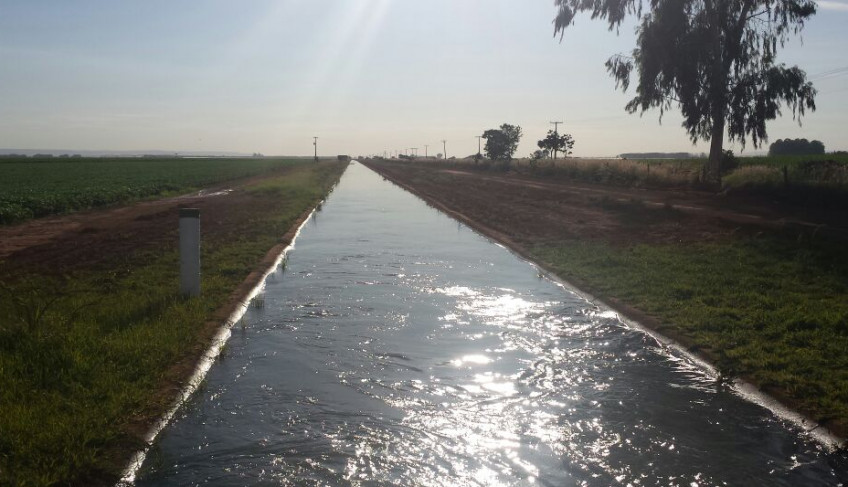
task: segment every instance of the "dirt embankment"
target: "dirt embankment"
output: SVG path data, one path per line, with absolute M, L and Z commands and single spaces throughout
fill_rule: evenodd
M 695 242 L 714 241 L 742 232 L 779 231 L 816 232 L 848 240 L 848 215 L 836 209 L 810 209 L 784 206 L 761 198 L 723 195 L 688 189 L 652 189 L 606 186 L 552 179 L 541 179 L 513 173 L 432 167 L 385 161 L 367 160 L 364 164 L 427 200 L 471 222 L 482 231 L 523 245 L 568 240 L 599 240 L 614 244 Z

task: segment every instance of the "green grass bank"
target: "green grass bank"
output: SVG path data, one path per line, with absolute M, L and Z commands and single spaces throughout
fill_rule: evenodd
M 568 242 L 532 247 L 531 255 L 565 279 L 572 280 L 594 294 L 633 307 L 655 319 L 654 327 L 660 332 L 678 340 L 710 359 L 725 375 L 749 380 L 788 404 L 844 436 L 848 422 L 848 261 L 844 257 L 844 244 L 806 237 L 801 239 L 778 235 L 761 235 L 710 243 L 672 244 L 644 244 L 622 247 L 593 242 Z
M 269 251 L 307 210 L 315 206 L 338 180 L 347 163 L 287 163 L 287 170 L 245 188 L 238 207 L 228 208 L 242 216 L 225 230 L 203 239 L 203 297 L 188 300 L 178 296 L 178 257 L 174 244 L 123 256 L 99 268 L 77 270 L 71 275 L 55 275 L 38 268 L 31 273 L 11 275 L 0 265 L 0 486 L 74 486 L 107 485 L 117 480 L 131 453 L 140 446 L 139 434 L 172 403 L 178 384 L 191 372 L 194 360 L 204 350 L 217 325 L 215 314 Z

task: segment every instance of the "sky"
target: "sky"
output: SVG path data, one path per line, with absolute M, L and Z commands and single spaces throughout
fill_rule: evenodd
M 553 35 L 554 0 L 277 0 L 225 1 L 3 0 L 0 4 L 0 149 L 231 151 L 272 155 L 312 155 L 314 135 L 318 137 L 319 155 L 392 153 L 415 147 L 419 155 L 440 153 L 445 139 L 448 157 L 476 154 L 479 134 L 504 123 L 522 126 L 524 135 L 517 156 L 528 156 L 555 121 L 563 121 L 559 132 L 573 134 L 576 156 L 600 157 L 629 152 L 659 151 L 708 152 L 708 144 L 692 145 L 675 110 L 658 120 L 659 112 L 629 115 L 623 109 L 632 94 L 617 91 L 603 64 L 610 55 L 630 52 L 634 46 L 633 23 L 623 25 L 618 34 L 608 31 L 606 24 L 580 15 L 561 40 Z M 777 61 L 802 67 L 819 90 L 816 112 L 806 114 L 800 127 L 788 111 L 767 126 L 770 139 L 806 137 L 823 141 L 828 150 L 848 150 L 848 0 L 819 1 L 819 12 L 781 52 Z M 742 154 L 754 152 L 750 143 Z

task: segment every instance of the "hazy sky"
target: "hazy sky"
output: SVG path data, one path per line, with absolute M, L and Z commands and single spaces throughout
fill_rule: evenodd
M 261 152 L 267 154 L 303 155 L 312 153 L 312 136 L 318 136 L 321 154 L 370 154 L 418 146 L 420 154 L 441 152 L 441 139 L 447 139 L 448 155 L 466 156 L 477 151 L 477 135 L 504 122 L 521 125 L 525 133 L 518 155 L 527 156 L 548 129 L 550 120 L 565 120 L 560 130 L 574 135 L 576 156 L 603 156 L 636 151 L 707 151 L 707 145 L 691 146 L 676 113 L 667 114 L 659 126 L 656 112 L 630 116 L 622 110 L 630 95 L 616 91 L 602 64 L 612 54 L 633 50 L 633 25 L 623 27 L 619 36 L 583 15 L 560 42 L 553 37 L 554 0 L 334 0 L 168 1 L 4 0 L 0 4 L 0 147 L 25 149 L 190 150 Z M 785 49 L 778 60 L 804 68 L 818 87 L 817 111 L 806 116 L 802 128 L 788 114 L 768 126 L 770 139 L 803 137 L 822 140 L 829 150 L 848 148 L 848 0 L 819 1 L 819 13 Z

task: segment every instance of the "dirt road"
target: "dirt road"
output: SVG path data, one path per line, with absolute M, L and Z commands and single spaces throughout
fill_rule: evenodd
M 484 231 L 508 238 L 520 244 L 575 239 L 594 239 L 616 244 L 711 241 L 728 237 L 739 232 L 780 231 L 832 236 L 848 239 L 848 217 L 837 209 L 811 209 L 783 205 L 761 198 L 736 195 L 720 195 L 698 190 L 625 188 L 551 179 L 541 179 L 519 174 L 442 168 L 385 161 L 365 161 L 366 165 L 430 201 L 458 213 L 460 217 L 487 227 Z

